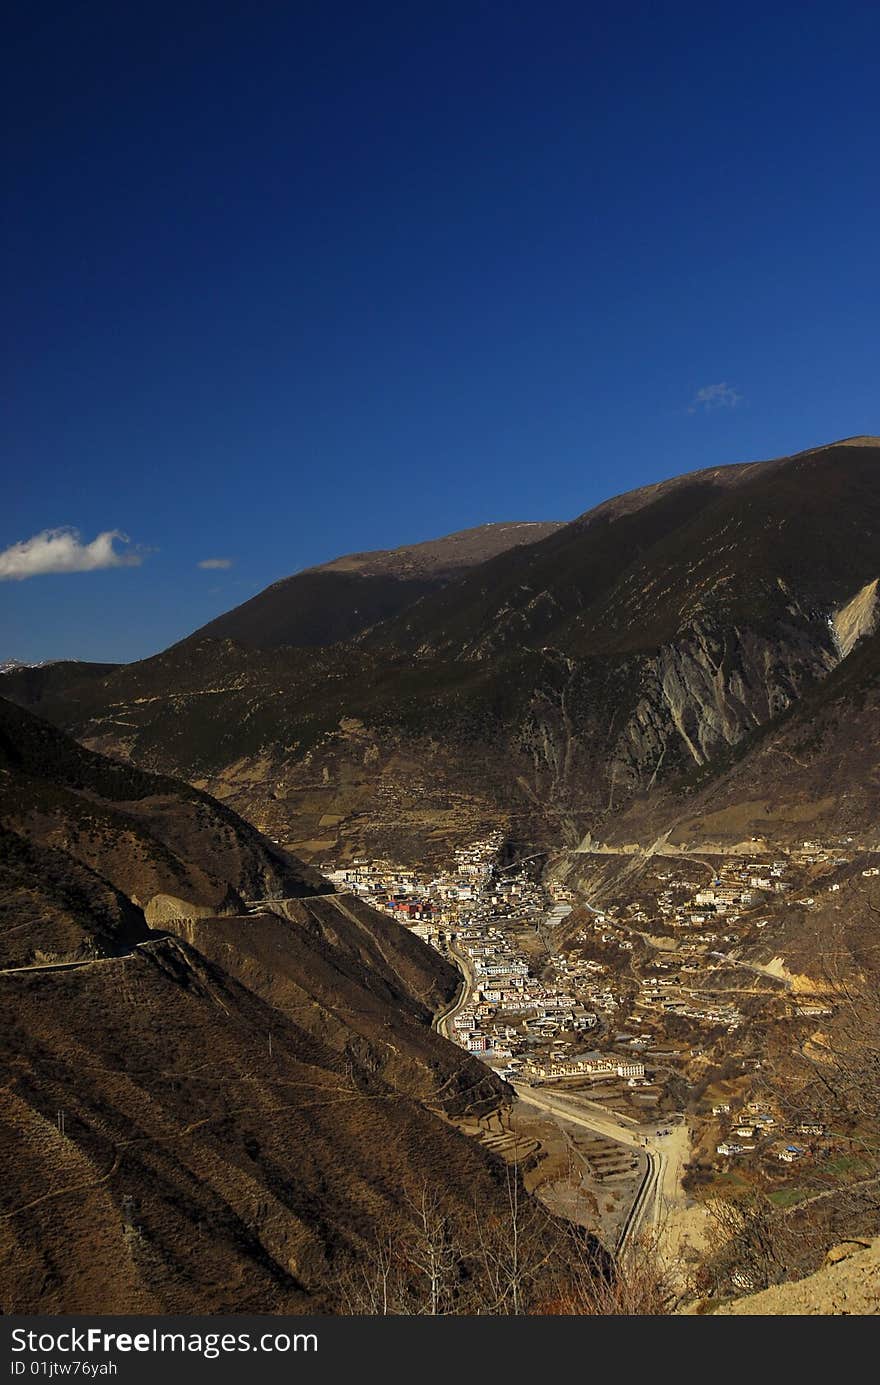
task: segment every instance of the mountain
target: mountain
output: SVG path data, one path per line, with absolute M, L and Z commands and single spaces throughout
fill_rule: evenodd
M 208 623 L 190 638 L 198 642 L 203 638 L 232 639 L 252 648 L 269 649 L 280 646 L 321 647 L 349 639 L 361 631 L 399 613 L 459 575 L 498 554 L 542 538 L 562 526 L 553 522 L 490 523 L 438 539 L 393 549 L 347 555 L 280 580 L 240 606 Z
M 13 658 L 4 660 L 0 660 L 0 675 L 10 672 L 30 668 L 42 668 L 50 666 L 55 660 L 43 660 L 31 663 Z
M 880 484 L 880 440 L 862 437 L 767 462 L 697 472 L 617 497 L 533 542 L 487 556 L 342 642 L 298 649 L 199 635 L 129 667 L 60 665 L 8 672 L 0 685 L 16 705 L 0 703 L 0 815 L 5 966 L 68 958 L 74 966 L 0 972 L 4 1069 L 0 1151 L 15 1175 L 0 1192 L 0 1277 L 15 1311 L 338 1311 L 389 1235 L 412 1269 L 428 1197 L 455 1239 L 504 1223 L 509 1171 L 471 1133 L 503 1120 L 510 1091 L 492 1072 L 441 1039 L 431 1021 L 455 994 L 457 975 L 441 956 L 355 898 L 336 894 L 260 831 L 319 862 L 375 853 L 424 863 L 500 824 L 510 851 L 560 852 L 573 880 L 592 869 L 606 846 L 618 872 L 650 862 L 652 848 L 787 842 L 821 833 L 874 848 L 880 795 Z M 860 858 L 843 862 L 826 898 L 788 901 L 745 950 L 760 969 L 783 957 L 793 976 L 813 976 L 835 928 L 857 947 L 874 948 L 876 892 Z M 473 1240 L 457 1259 L 459 1306 L 480 1251 Z
M 761 727 L 771 725 L 855 653 L 874 624 L 880 543 L 880 441 L 862 436 L 772 461 L 699 471 L 616 497 L 535 542 L 496 554 L 342 645 L 306 651 L 250 649 L 234 641 L 195 638 L 150 660 L 108 672 L 50 670 L 42 682 L 15 672 L 2 680 L 8 696 L 28 702 L 90 745 L 153 769 L 178 774 L 221 798 L 308 859 L 384 850 L 423 859 L 500 822 L 514 839 L 548 849 L 574 845 L 588 832 L 603 836 L 627 806 L 727 768 Z
M 7 1173 L 0 1196 L 0 1282 L 5 1312 L 340 1312 L 346 1275 L 363 1281 L 385 1239 L 418 1235 L 417 1207 L 427 1188 L 461 1236 L 504 1215 L 507 1193 L 505 1165 L 456 1126 L 496 1110 L 508 1091 L 492 1073 L 430 1030 L 431 1013 L 456 989 L 453 969 L 403 929 L 357 905 L 305 898 L 288 920 L 274 915 L 194 922 L 181 934 L 148 940 L 128 954 L 66 969 L 0 973 L 4 1082 L 0 1098 L 0 1150 Z
M 2 700 L 0 707 L 0 1053 L 5 1076 L 0 1093 L 0 1154 L 6 1174 L 0 1194 L 0 1306 L 5 1313 L 124 1312 L 338 1312 L 347 1309 L 346 1293 L 368 1282 L 384 1245 L 396 1245 L 396 1290 L 407 1311 L 419 1312 L 425 1285 L 410 1261 L 441 1227 L 449 1293 L 462 1312 L 483 1256 L 494 1254 L 509 1231 L 512 1170 L 479 1137 L 497 1129 L 513 1093 L 493 1072 L 437 1033 L 431 1023 L 459 989 L 456 969 L 408 930 L 329 886 L 202 792 L 89 752 L 31 714 Z M 560 1231 L 521 1189 L 521 1215 L 534 1223 L 533 1247 L 543 1279 L 564 1268 Z
M 698 841 L 725 849 L 746 840 L 850 839 L 872 851 L 880 842 L 880 630 L 875 623 L 876 592 L 872 590 L 870 602 L 863 598 L 861 616 L 869 627 L 828 677 L 806 690 L 802 698 L 784 713 L 751 733 L 723 759 L 660 792 L 640 796 L 609 826 L 606 842 L 648 841 L 664 834 L 672 847 Z
M 0 698 L 0 962 L 4 966 L 113 954 L 149 936 L 149 926 L 187 917 L 242 911 L 244 898 L 300 895 L 330 889 L 320 875 L 266 841 L 247 823 L 209 797 L 176 780 L 154 776 L 90 752 L 52 726 Z

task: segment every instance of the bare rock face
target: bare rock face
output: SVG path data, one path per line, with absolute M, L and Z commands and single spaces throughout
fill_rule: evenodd
M 880 1313 L 880 1237 L 869 1243 L 848 1242 L 831 1250 L 824 1266 L 814 1274 L 796 1282 L 775 1286 L 718 1308 L 717 1315 L 874 1315 Z
M 642 786 L 668 754 L 700 766 L 797 701 L 804 687 L 831 672 L 840 658 L 822 621 L 814 621 L 812 630 L 795 627 L 773 638 L 748 628 L 724 627 L 704 621 L 695 624 L 646 663 L 643 675 L 643 692 L 612 753 L 623 775 Z
M 874 578 L 857 592 L 851 600 L 834 612 L 829 622 L 836 647 L 841 658 L 847 657 L 852 651 L 859 640 L 875 631 L 878 621 L 878 579 Z

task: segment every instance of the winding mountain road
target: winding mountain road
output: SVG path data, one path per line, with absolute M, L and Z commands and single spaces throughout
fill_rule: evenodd
M 450 943 L 449 954 L 462 975 L 462 981 L 457 995 L 446 1009 L 436 1016 L 433 1027 L 444 1037 L 452 1041 L 451 1025 L 454 1018 L 465 1006 L 469 1000 L 475 984 L 473 973 L 466 959 Z
M 655 1243 L 659 1240 L 667 1209 L 683 1200 L 680 1182 L 682 1156 L 671 1158 L 669 1147 L 660 1145 L 654 1135 L 640 1126 L 634 1118 L 612 1111 L 587 1097 L 567 1098 L 542 1088 L 538 1089 L 514 1080 L 511 1084 L 520 1101 L 644 1154 L 647 1161 L 646 1169 L 616 1245 L 617 1252 L 622 1253 L 648 1222 L 650 1237 Z M 450 944 L 449 955 L 462 973 L 462 984 L 458 994 L 448 1007 L 435 1018 L 434 1027 L 445 1037 L 451 1040 L 451 1023 L 470 998 L 476 981 L 467 959 Z M 675 1127 L 674 1145 L 680 1144 L 682 1131 L 687 1144 L 686 1126 Z
M 126 951 L 108 955 L 61 962 L 35 963 L 7 968 L 0 968 L 0 976 L 5 975 L 52 972 L 77 969 L 85 967 L 123 960 L 132 955 L 137 949 L 157 940 L 151 939 L 135 944 Z

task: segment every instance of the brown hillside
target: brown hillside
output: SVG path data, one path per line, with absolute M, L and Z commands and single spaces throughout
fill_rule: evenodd
M 0 1012 L 7 1079 L 0 1094 L 0 1155 L 8 1171 L 0 1197 L 0 1295 L 4 1312 L 321 1312 L 338 1305 L 338 1275 L 345 1266 L 373 1253 L 380 1234 L 403 1231 L 407 1223 L 406 1188 L 437 1187 L 463 1219 L 500 1206 L 502 1181 L 494 1160 L 401 1085 L 391 1085 L 362 1052 L 316 1037 L 314 1015 L 290 994 L 277 1009 L 183 941 L 170 938 L 148 944 L 126 957 L 90 963 L 74 970 L 0 976 Z M 430 1072 L 433 1104 L 464 1100 L 460 1053 L 435 1036 Z M 337 1009 L 375 1004 L 352 981 L 336 990 Z M 404 1027 L 415 1025 L 421 1002 L 410 997 Z M 418 1082 L 430 1085 L 427 1065 Z
M 163 925 L 176 918 L 241 910 L 243 898 L 298 895 L 331 888 L 319 875 L 276 848 L 234 813 L 187 785 L 115 763 L 76 744 L 52 726 L 0 698 L 0 963 L 7 966 L 42 960 L 60 960 L 117 951 L 148 935 L 147 924 Z

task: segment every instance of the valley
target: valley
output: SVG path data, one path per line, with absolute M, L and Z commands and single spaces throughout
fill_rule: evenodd
M 803 913 L 846 912 L 855 896 L 873 895 L 880 870 L 880 850 L 866 851 L 851 840 L 802 843 L 772 856 L 756 846 L 713 857 L 710 845 L 687 854 L 619 853 L 593 848 L 501 866 L 499 833 L 459 849 L 449 870 L 432 876 L 384 861 L 359 861 L 328 873 L 425 939 L 457 965 L 463 979 L 458 999 L 439 1023 L 442 1031 L 513 1084 L 519 1100 L 568 1126 L 589 1130 L 600 1142 L 578 1156 L 587 1176 L 568 1170 L 566 1195 L 551 1184 L 550 1203 L 582 1217 L 612 1245 L 644 1235 L 681 1285 L 699 1264 L 706 1243 L 705 1197 L 755 1185 L 776 1205 L 794 1206 L 814 1184 L 831 1199 L 863 1174 L 851 1134 L 833 1133 L 834 1111 L 814 1092 L 809 1110 L 795 1102 L 785 1051 L 793 1040 L 807 1047 L 818 1023 L 831 1023 L 842 1001 L 822 950 L 809 955 Z M 829 1186 L 823 1175 L 840 1165 Z
M 880 1314 L 880 420 L 877 358 L 880 5 L 514 4 L 97 4 L 16 5 L 7 28 L 6 352 L 0 557 L 0 1323 L 11 1338 L 11 1373 L 199 1381 L 242 1365 L 249 1385 L 275 1385 L 320 1348 L 325 1370 L 419 1371 L 421 1359 L 522 1375 L 529 1334 L 549 1375 L 591 1362 L 591 1318 L 634 1320 L 617 1359 L 636 1372 L 637 1326 L 657 1374 L 657 1318 Z
M 11 667 L 0 675 L 0 992 L 7 1016 L 4 1155 L 22 1174 L 5 1193 L 0 1280 L 17 1310 L 375 1312 L 377 1264 L 394 1277 L 396 1312 L 423 1312 L 424 1239 L 444 1245 L 446 1312 L 499 1313 L 589 1301 L 650 1267 L 652 1313 L 696 1295 L 713 1304 L 818 1269 L 833 1235 L 877 1235 L 876 921 L 880 914 L 880 630 L 877 619 L 878 439 L 860 437 L 772 461 L 696 472 L 614 498 L 568 523 L 491 525 L 415 546 L 351 555 L 285 579 L 156 656 L 128 665 L 61 663 Z M 534 1275 L 501 1285 L 488 1265 L 508 1256 L 512 1197 L 526 1222 Z M 102 1288 L 114 1262 L 123 1266 L 109 1297 Z

